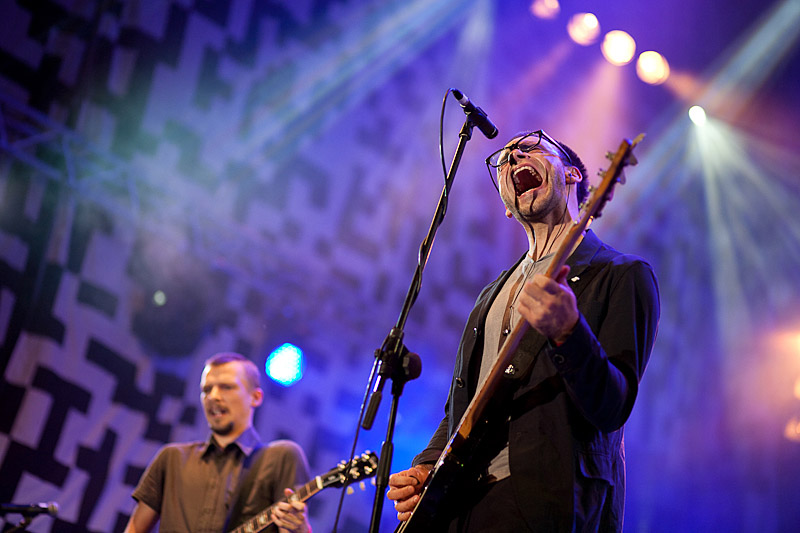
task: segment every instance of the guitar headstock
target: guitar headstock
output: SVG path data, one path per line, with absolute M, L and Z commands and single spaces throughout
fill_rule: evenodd
M 375 476 L 378 464 L 378 457 L 376 453 L 368 450 L 363 453 L 359 456 L 353 458 L 350 462 L 342 461 L 334 468 L 319 477 L 322 481 L 323 487 L 342 487 L 357 481 Z
M 622 173 L 625 167 L 636 165 L 637 161 L 633 153 L 633 148 L 645 137 L 644 133 L 637 136 L 634 140 L 624 139 L 615 153 L 608 152 L 606 156 L 610 161 L 608 168 L 602 172 L 602 181 L 595 187 L 590 187 L 590 194 L 581 206 L 581 220 L 601 217 L 603 207 L 613 196 L 613 188 L 618 183 L 624 184 L 625 180 Z

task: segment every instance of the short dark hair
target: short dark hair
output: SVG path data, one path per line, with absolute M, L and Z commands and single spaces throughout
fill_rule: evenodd
M 245 375 L 251 390 L 260 387 L 260 374 L 256 365 L 251 360 L 240 354 L 235 352 L 222 352 L 214 355 L 206 360 L 204 366 L 218 366 L 232 362 L 238 362 L 242 363 L 245 373 Z

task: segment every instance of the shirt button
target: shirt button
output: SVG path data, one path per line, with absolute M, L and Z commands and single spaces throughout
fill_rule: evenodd
M 462 378 L 458 377 L 455 381 L 457 387 L 462 388 L 464 387 L 464 381 Z
M 508 336 L 510 333 L 510 329 L 507 328 L 503 330 L 502 333 L 503 336 Z
M 555 354 L 553 358 L 554 362 L 559 365 L 562 365 L 565 361 L 565 359 L 563 355 L 559 354 Z
M 474 327 L 473 330 L 474 337 L 477 337 L 478 335 L 478 328 L 476 327 Z

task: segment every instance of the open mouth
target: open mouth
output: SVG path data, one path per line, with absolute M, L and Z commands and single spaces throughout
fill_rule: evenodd
M 210 406 L 207 410 L 208 414 L 213 417 L 220 416 L 227 413 L 227 409 L 218 405 L 212 405 L 214 406 Z
M 537 188 L 542 185 L 543 181 L 542 177 L 532 167 L 521 167 L 514 172 L 512 177 L 515 189 L 516 195 L 519 196 L 528 191 Z

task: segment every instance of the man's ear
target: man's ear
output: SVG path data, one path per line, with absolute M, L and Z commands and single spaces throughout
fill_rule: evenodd
M 565 169 L 566 182 L 567 184 L 578 183 L 582 181 L 583 177 L 581 173 L 576 166 L 570 166 Z
M 251 393 L 251 406 L 255 408 L 259 406 L 263 403 L 263 391 L 260 387 L 256 387 Z

